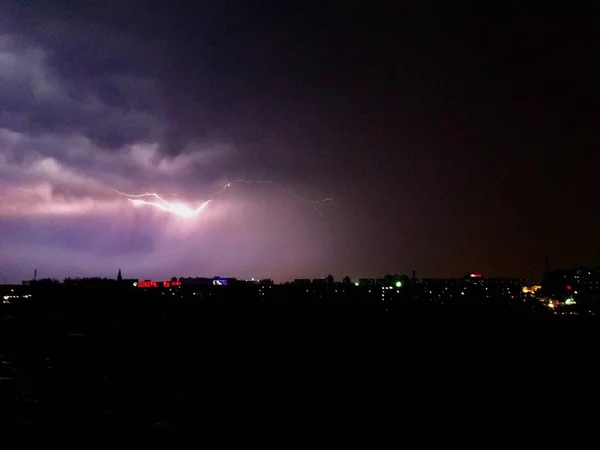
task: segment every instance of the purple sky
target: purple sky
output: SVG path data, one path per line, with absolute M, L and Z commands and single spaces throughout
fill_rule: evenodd
M 279 281 L 301 277 L 379 276 L 416 270 L 419 276 L 460 276 L 470 271 L 503 276 L 540 276 L 545 253 L 554 266 L 598 265 L 598 185 L 597 90 L 598 68 L 588 50 L 599 35 L 590 20 L 594 11 L 506 10 L 490 13 L 430 4 L 396 9 L 350 6 L 341 10 L 326 3 L 235 2 L 200 7 L 184 1 L 176 6 L 158 2 L 8 2 L 0 4 L 0 283 L 30 278 L 36 268 L 40 277 L 115 276 L 119 267 L 126 277 L 214 276 L 271 277 Z M 183 218 L 147 205 L 137 206 L 114 190 L 134 194 L 159 192 L 166 200 L 194 207 L 213 199 L 197 217 Z

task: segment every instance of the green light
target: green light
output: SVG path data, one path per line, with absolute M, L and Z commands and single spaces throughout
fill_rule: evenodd
M 399 288 L 402 286 L 402 282 L 401 281 L 397 281 L 395 284 L 396 287 Z

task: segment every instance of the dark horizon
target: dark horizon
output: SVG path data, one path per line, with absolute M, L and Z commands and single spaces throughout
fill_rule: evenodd
M 379 277 L 389 273 L 411 274 L 414 269 L 419 277 L 452 277 L 475 270 L 489 276 L 540 278 L 546 254 L 551 268 L 600 267 L 597 169 L 600 165 L 597 134 L 598 64 L 593 45 L 599 41 L 598 5 L 536 8 L 506 3 L 496 7 L 404 2 L 391 8 L 382 3 L 337 5 L 332 2 L 176 2 L 56 2 L 7 0 L 0 10 L 0 281 L 20 283 L 38 270 L 38 277 L 115 276 L 117 268 L 152 279 L 213 274 L 242 278 L 271 277 L 277 281 L 328 276 Z M 184 218 L 148 205 L 138 205 L 116 191 L 131 194 L 158 192 L 169 201 L 203 209 L 197 216 Z M 191 210 L 178 206 L 177 214 L 192 216 Z
M 35 272 L 31 278 L 25 278 L 16 283 L 5 283 L 0 278 L 0 285 L 20 285 L 24 282 L 47 280 L 55 280 L 61 283 L 66 280 L 72 282 L 77 280 L 90 281 L 118 280 L 120 274 L 123 280 L 138 280 L 169 281 L 173 279 L 201 279 L 205 280 L 218 279 L 226 279 L 247 282 L 253 282 L 269 281 L 275 284 L 283 284 L 292 283 L 297 280 L 326 280 L 329 276 L 333 277 L 334 282 L 342 282 L 347 275 L 337 276 L 331 273 L 314 277 L 297 277 L 293 279 L 284 279 L 280 280 L 267 276 L 239 277 L 229 274 L 210 275 L 204 274 L 196 274 L 183 276 L 175 274 L 168 276 L 140 276 L 134 272 L 130 273 L 118 268 L 117 274 L 107 275 L 99 274 L 86 276 L 74 275 L 51 277 Z M 409 280 L 441 279 L 456 280 L 473 278 L 478 279 L 521 279 L 527 284 L 543 281 L 546 275 L 561 272 L 573 272 L 579 270 L 598 272 L 599 267 L 587 267 L 582 265 L 573 267 L 562 267 L 550 268 L 545 272 L 535 277 L 518 276 L 506 277 L 472 271 L 468 271 L 464 273 L 441 277 L 431 276 L 422 276 L 417 272 L 405 273 L 393 272 L 371 276 L 358 275 L 354 277 L 348 276 L 352 283 L 362 279 L 379 281 L 389 277 L 404 277 Z

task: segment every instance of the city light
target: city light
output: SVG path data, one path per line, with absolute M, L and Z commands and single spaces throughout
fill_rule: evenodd
M 541 286 L 539 285 L 534 285 L 532 286 L 525 286 L 522 288 L 522 292 L 528 294 L 533 294 L 537 292 L 537 291 L 541 289 Z
M 183 282 L 179 281 L 166 281 L 160 282 L 149 280 L 141 280 L 136 283 L 134 281 L 134 286 L 141 288 L 156 288 L 160 287 L 167 288 L 181 286 Z

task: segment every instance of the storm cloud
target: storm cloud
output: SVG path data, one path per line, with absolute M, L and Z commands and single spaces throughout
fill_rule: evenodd
M 261 276 L 284 280 L 296 277 L 373 276 L 417 270 L 424 276 L 458 276 L 471 271 L 507 276 L 529 276 L 541 270 L 540 255 L 551 253 L 564 265 L 594 262 L 593 246 L 572 236 L 592 235 L 599 220 L 587 206 L 576 221 L 556 213 L 556 204 L 597 204 L 594 98 L 598 70 L 585 43 L 598 41 L 593 11 L 565 11 L 561 8 L 477 10 L 425 2 L 413 7 L 391 8 L 381 3 L 304 2 L 88 1 L 2 1 L 0 8 L 0 282 L 27 278 L 36 267 L 40 276 L 114 275 L 121 266 L 125 276 Z M 193 208 L 213 200 L 195 220 L 186 220 L 145 205 L 136 205 L 122 194 L 157 193 Z
M 192 276 L 204 267 L 199 262 L 189 263 L 200 247 L 217 253 L 209 259 L 224 271 L 248 272 L 265 248 L 269 248 L 260 221 L 255 223 L 253 239 L 247 210 L 260 198 L 269 200 L 260 216 L 273 214 L 272 203 L 290 207 L 288 191 L 264 184 L 246 185 L 245 193 L 235 185 L 192 226 L 150 209 L 138 209 L 115 191 L 132 193 L 159 192 L 171 201 L 185 201 L 192 205 L 209 199 L 227 183 L 239 179 L 289 183 L 287 174 L 297 158 L 277 136 L 276 128 L 263 128 L 268 112 L 258 119 L 261 106 L 250 102 L 239 83 L 244 77 L 219 75 L 218 65 L 228 63 L 210 47 L 219 44 L 223 30 L 213 30 L 206 39 L 206 58 L 191 55 L 189 47 L 182 48 L 179 34 L 142 21 L 124 25 L 114 4 L 98 10 L 93 1 L 81 11 L 54 8 L 51 4 L 23 5 L 9 1 L 0 13 L 3 32 L 0 36 L 0 170 L 2 233 L 0 241 L 7 256 L 3 262 L 4 277 L 22 277 L 34 266 L 58 268 L 52 276 L 78 275 L 73 270 L 112 272 L 116 266 L 126 266 L 136 271 L 166 276 L 165 266 Z M 238 236 L 222 236 L 232 225 Z M 50 263 L 77 260 L 79 264 Z

